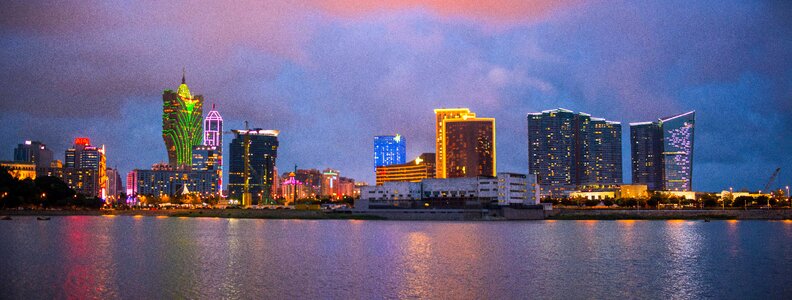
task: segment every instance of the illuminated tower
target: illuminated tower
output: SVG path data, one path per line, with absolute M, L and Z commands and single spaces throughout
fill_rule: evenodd
M 446 178 L 445 155 L 446 155 L 445 146 L 445 135 L 444 120 L 449 119 L 455 119 L 472 117 L 474 118 L 477 114 L 470 112 L 469 108 L 444 108 L 434 110 L 436 117 L 436 173 L 437 171 L 436 178 Z
M 212 108 L 204 120 L 203 146 L 217 147 L 215 153 L 217 161 L 217 167 L 216 169 L 218 177 L 218 190 L 222 192 L 222 176 L 223 178 L 222 169 L 222 142 L 223 120 L 218 111 L 215 110 L 215 106 L 213 103 Z
M 386 166 L 396 164 L 404 164 L 406 160 L 406 139 L 402 136 L 398 134 L 394 135 L 374 136 L 374 167 Z
M 496 151 L 495 118 L 488 118 L 465 117 L 454 119 L 443 119 L 444 141 L 444 153 L 442 157 L 445 169 L 444 174 L 445 178 L 489 176 L 496 177 Z
M 191 152 L 193 146 L 201 145 L 203 137 L 202 126 L 202 109 L 203 97 L 199 95 L 193 97 L 190 92 L 183 73 L 182 82 L 177 91 L 167 90 L 163 91 L 163 137 L 168 155 L 170 165 L 177 168 L 189 167 L 192 162 Z

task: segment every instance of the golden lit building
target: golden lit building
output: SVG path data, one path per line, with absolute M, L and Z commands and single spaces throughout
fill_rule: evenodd
M 380 166 L 376 168 L 376 185 L 381 185 L 385 182 L 419 182 L 423 179 L 430 178 L 434 178 L 436 173 L 435 166 L 436 153 L 423 153 L 416 159 L 404 164 L 400 164 L 384 166 Z
M 476 115 L 467 108 L 445 108 L 434 110 L 436 117 L 436 172 L 436 178 L 446 178 L 445 167 L 445 135 L 444 121 L 451 119 L 460 119 L 464 117 L 475 118 Z
M 443 120 L 443 128 L 445 136 L 443 139 L 445 152 L 442 156 L 444 167 L 443 175 L 448 178 L 487 176 L 496 177 L 496 145 L 495 118 L 489 118 L 462 117 L 462 118 Z
M 2 161 L 0 163 L 0 167 L 7 169 L 7 172 L 13 177 L 21 180 L 26 178 L 35 179 L 36 177 L 36 164 L 31 162 L 32 163 L 24 162 L 16 162 Z
M 622 198 L 643 199 L 649 198 L 648 187 L 644 184 L 606 184 L 602 185 L 591 185 L 581 186 L 579 190 L 570 193 L 569 198 L 581 198 L 591 200 L 618 199 Z

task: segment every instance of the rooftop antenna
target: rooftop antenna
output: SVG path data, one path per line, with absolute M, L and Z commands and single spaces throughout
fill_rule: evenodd
M 183 67 L 183 73 L 182 84 L 186 84 L 186 71 L 185 69 L 187 68 Z

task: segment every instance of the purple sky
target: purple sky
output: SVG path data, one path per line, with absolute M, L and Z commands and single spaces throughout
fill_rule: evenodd
M 481 116 L 497 118 L 499 171 L 527 172 L 526 113 L 561 107 L 623 122 L 625 181 L 630 182 L 628 122 L 644 121 L 696 109 L 697 113 L 693 188 L 715 192 L 728 187 L 761 189 L 775 168 L 783 168 L 776 185 L 792 185 L 792 2 L 716 1 L 642 1 L 591 3 L 584 1 L 463 1 L 448 5 L 448 1 L 390 1 L 386 4 L 360 0 L 316 1 L 60 1 L 49 3 L 11 0 L 0 3 L 0 160 L 11 160 L 15 145 L 31 138 L 49 144 L 58 160 L 77 135 L 107 146 L 109 164 L 125 172 L 167 159 L 161 135 L 161 91 L 178 87 L 184 66 L 192 93 L 204 95 L 207 107 L 216 102 L 227 129 L 240 128 L 245 119 L 254 127 L 281 130 L 278 167 L 284 172 L 296 163 L 302 168 L 337 168 L 343 175 L 373 183 L 373 135 L 400 133 L 407 138 L 408 157 L 434 151 L 433 108 L 468 107 Z

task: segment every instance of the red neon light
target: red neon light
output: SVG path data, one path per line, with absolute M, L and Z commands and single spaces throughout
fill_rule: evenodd
M 90 145 L 90 139 L 86 137 L 77 137 L 79 138 L 75 138 L 74 143 L 76 145 L 81 145 L 85 146 Z

